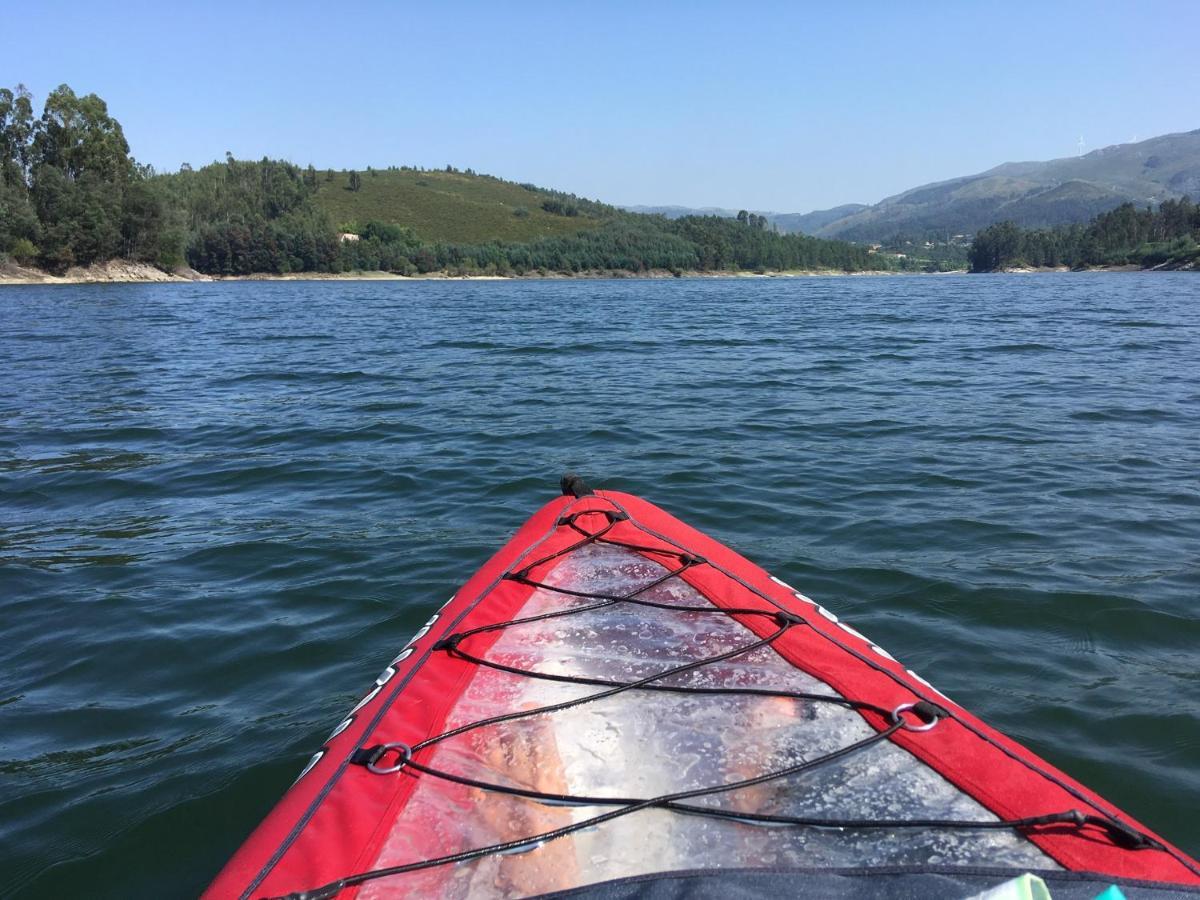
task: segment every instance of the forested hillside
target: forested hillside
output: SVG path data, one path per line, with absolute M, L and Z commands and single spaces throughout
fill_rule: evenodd
M 1200 207 L 1185 196 L 1181 201 L 1168 200 L 1155 209 L 1138 209 L 1129 203 L 1099 216 L 1087 225 L 1064 226 L 1050 229 L 1025 230 L 1010 222 L 999 223 L 983 230 L 976 235 L 969 252 L 971 272 L 985 272 L 1017 267 L 1069 267 L 1137 265 L 1144 267 L 1192 268 L 1200 264 Z
M 911 265 L 907 260 L 842 242 L 774 233 L 762 216 L 741 213 L 737 219 L 691 216 L 675 220 L 623 212 L 600 202 L 449 168 L 435 173 L 409 168 L 340 173 L 278 160 L 243 161 L 227 155 L 226 161 L 164 175 L 134 161 L 120 124 L 97 95 L 78 96 L 65 84 L 49 95 L 40 118 L 35 118 L 32 97 L 22 88 L 0 90 L 0 258 L 56 272 L 117 258 L 149 263 L 167 270 L 186 265 L 210 275 L 383 270 L 405 274 L 436 272 L 506 274 L 604 271 L 757 271 L 790 269 L 883 270 Z

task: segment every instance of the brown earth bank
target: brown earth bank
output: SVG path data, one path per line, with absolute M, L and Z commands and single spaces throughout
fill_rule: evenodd
M 149 264 L 123 260 L 112 260 L 85 267 L 72 267 L 60 276 L 36 268 L 21 266 L 14 263 L 0 263 L 0 284 L 75 284 L 98 283 L 146 283 L 208 281 L 213 279 L 191 269 L 180 269 L 169 273 Z

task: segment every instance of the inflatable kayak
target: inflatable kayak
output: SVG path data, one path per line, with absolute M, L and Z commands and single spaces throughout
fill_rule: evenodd
M 594 491 L 568 475 L 562 496 L 545 505 L 396 655 L 305 766 L 298 779 L 208 888 L 213 898 L 570 897 L 967 897 L 1029 872 L 1043 878 L 1054 897 L 1093 897 L 1115 884 L 1130 897 L 1200 896 L 1200 864 L 1077 782 L 976 718 L 837 616 L 732 551 L 636 496 Z

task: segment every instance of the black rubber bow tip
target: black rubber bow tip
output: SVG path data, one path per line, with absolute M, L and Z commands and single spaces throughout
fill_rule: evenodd
M 560 485 L 562 494 L 566 496 L 572 496 L 578 499 L 585 496 L 593 495 L 594 491 L 588 486 L 580 476 L 574 473 L 568 472 L 561 477 Z

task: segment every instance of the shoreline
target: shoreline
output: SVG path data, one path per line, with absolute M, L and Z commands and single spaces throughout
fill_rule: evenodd
M 942 272 L 910 272 L 875 270 L 852 272 L 837 270 L 793 270 L 758 272 L 648 270 L 641 272 L 622 270 L 592 270 L 576 273 L 551 272 L 514 275 L 456 274 L 445 271 L 413 275 L 402 275 L 385 271 L 358 271 L 339 273 L 304 272 L 283 274 L 263 273 L 227 276 L 210 276 L 188 269 L 169 273 L 148 264 L 116 261 L 69 270 L 60 277 L 36 268 L 8 265 L 0 268 L 0 285 L 47 285 L 189 283 L 244 281 L 515 281 L 644 279 L 751 279 L 827 277 L 934 276 L 970 274 L 965 270 Z M 1029 275 L 1080 272 L 1123 272 L 1196 271 L 1191 267 L 1169 268 L 1160 266 L 1147 268 L 1125 265 L 1071 270 L 1065 267 L 1011 267 L 992 274 Z
M 1106 272 L 1129 273 L 1200 271 L 1200 267 L 1193 262 L 1181 264 L 1163 263 L 1152 266 L 1140 266 L 1136 264 L 1127 264 L 1100 266 L 1089 266 L 1075 269 L 1065 266 L 1015 266 L 1005 267 L 981 274 L 1040 274 Z
M 881 271 L 846 272 L 839 270 L 809 270 L 754 272 L 732 272 L 651 270 L 640 272 L 624 270 L 592 270 L 575 273 L 552 272 L 515 275 L 458 274 L 444 271 L 413 275 L 405 275 L 379 270 L 336 273 L 306 272 L 280 274 L 260 273 L 245 275 L 212 276 L 192 271 L 168 273 L 147 264 L 121 263 L 117 265 L 94 266 L 57 275 L 34 268 L 12 266 L 0 270 L 0 285 L 59 285 L 148 283 L 185 283 L 264 281 L 490 281 L 709 278 L 782 278 L 943 274 L 963 274 L 963 272 L 933 273 Z

